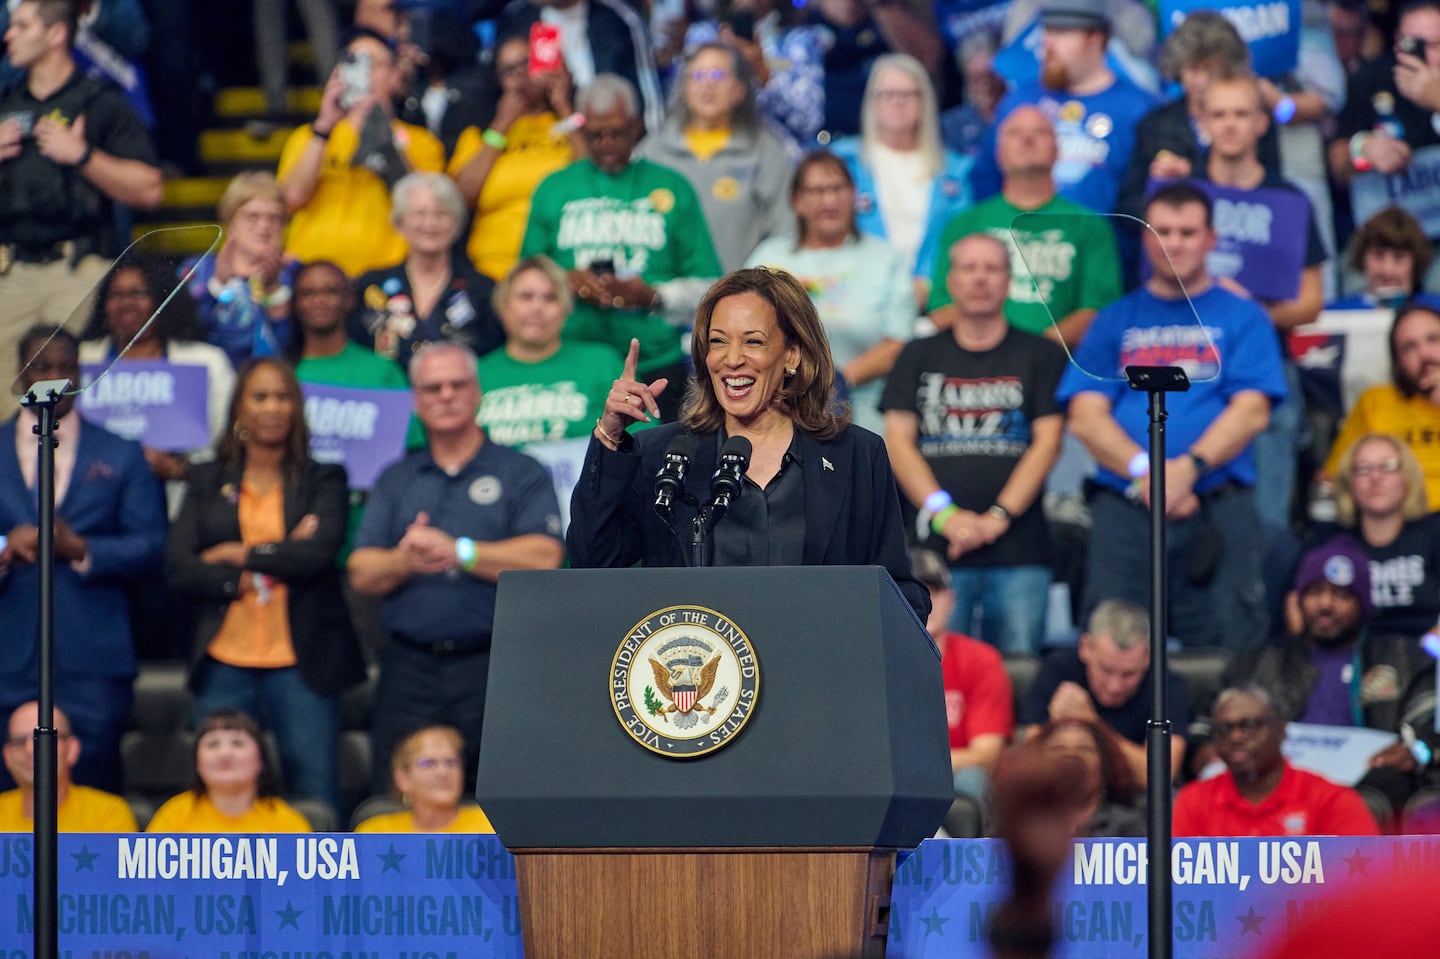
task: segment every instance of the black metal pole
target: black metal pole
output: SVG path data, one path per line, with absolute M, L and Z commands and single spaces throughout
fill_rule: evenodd
M 38 468 L 37 472 L 39 608 L 37 726 L 34 732 L 34 827 L 35 861 L 33 897 L 35 959 L 57 959 L 58 949 L 58 736 L 54 724 L 54 549 L 55 488 L 54 463 L 56 406 L 70 383 L 62 379 L 33 384 L 21 403 L 37 412 Z
M 1165 431 L 1166 410 L 1163 390 L 1149 392 L 1151 564 L 1151 603 L 1150 620 L 1152 711 L 1147 726 L 1147 735 L 1148 953 L 1150 959 L 1169 959 L 1173 951 L 1173 892 L 1170 880 L 1172 851 L 1171 734 L 1166 697 L 1168 613 L 1166 536 Z

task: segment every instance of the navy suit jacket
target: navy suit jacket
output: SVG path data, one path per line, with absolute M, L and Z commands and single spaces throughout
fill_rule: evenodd
M 87 541 L 89 569 L 78 573 L 67 560 L 55 564 L 55 625 L 57 673 L 93 677 L 132 677 L 136 672 L 126 592 L 126 582 L 158 574 L 167 530 L 163 488 L 148 468 L 140 445 L 113 435 L 97 425 L 83 423 L 74 468 L 63 500 L 57 504 L 57 516 Z M 37 674 L 39 565 L 15 563 L 0 579 L 0 696 L 10 702 L 33 698 Z M 38 524 L 37 493 L 25 486 L 16 453 L 15 433 L 18 417 L 0 426 L 0 531 L 7 534 L 17 526 Z M 56 435 L 65 443 L 64 423 Z
M 849 426 L 833 439 L 822 440 L 803 430 L 799 431 L 805 502 L 804 565 L 879 565 L 886 568 L 924 623 L 930 610 L 929 590 L 913 577 L 895 483 L 882 439 L 859 427 Z M 650 567 L 688 566 L 690 528 L 697 508 L 677 501 L 669 526 L 653 511 L 654 481 L 670 440 L 684 429 L 677 422 L 633 434 L 616 453 L 592 437 L 580 479 L 573 492 L 567 543 L 572 567 L 592 567 L 625 568 L 637 562 Z M 696 450 L 685 483 L 686 493 L 702 504 L 710 499 L 710 479 L 718 463 L 716 435 L 697 434 Z

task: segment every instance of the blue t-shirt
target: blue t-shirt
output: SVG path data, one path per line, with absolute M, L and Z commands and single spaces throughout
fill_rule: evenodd
M 420 510 L 428 513 L 430 524 L 454 536 L 467 536 L 477 541 L 494 542 L 531 533 L 562 539 L 558 502 L 550 476 L 542 465 L 524 454 L 487 440 L 473 459 L 452 476 L 439 467 L 425 448 L 386 468 L 371 491 L 354 546 L 394 549 Z M 385 628 L 427 642 L 469 643 L 492 632 L 497 584 L 453 568 L 442 573 L 414 576 L 385 598 L 382 617 Z
M 1214 285 L 1192 298 L 1194 311 L 1185 299 L 1165 300 L 1142 288 L 1101 310 L 1074 355 L 1075 362 L 1068 367 L 1056 394 L 1063 405 L 1082 392 L 1100 393 L 1111 401 L 1113 419 L 1144 449 L 1148 449 L 1149 395 L 1129 388 L 1123 371 L 1127 365 L 1183 367 L 1192 384 L 1187 392 L 1167 394 L 1167 448 L 1174 455 L 1191 447 L 1240 391 L 1255 390 L 1269 397 L 1273 406 L 1287 396 L 1278 343 L 1269 317 L 1259 305 Z M 1229 462 L 1217 465 L 1196 483 L 1196 492 L 1203 492 L 1230 481 L 1253 487 L 1256 475 L 1251 446 Z M 1124 490 L 1130 480 L 1100 467 L 1096 480 L 1111 489 Z
M 1118 190 L 1134 147 L 1134 132 L 1140 120 L 1159 103 L 1154 96 L 1119 74 L 1107 89 L 1087 96 L 1074 96 L 1045 89 L 1037 80 L 1017 85 L 998 105 L 994 123 L 988 130 L 971 174 L 972 191 L 976 203 L 999 192 L 1002 178 L 995 156 L 997 131 L 1010 112 L 1022 105 L 1037 105 L 1055 125 L 1059 153 L 1052 172 L 1059 194 L 1101 214 L 1115 210 Z

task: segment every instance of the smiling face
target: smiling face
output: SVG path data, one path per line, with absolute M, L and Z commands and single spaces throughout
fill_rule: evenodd
M 402 796 L 408 797 L 413 805 L 453 809 L 457 807 L 463 792 L 464 780 L 463 757 L 450 736 L 439 730 L 430 729 L 416 734 L 414 741 L 405 744 L 411 754 L 403 766 L 393 771 L 396 786 Z
M 257 789 L 261 775 L 262 763 L 260 744 L 247 732 L 242 730 L 214 729 L 202 734 L 196 745 L 196 770 L 209 793 L 241 793 Z
M 797 367 L 800 357 L 799 345 L 786 344 L 774 310 L 764 298 L 751 291 L 724 298 L 715 305 L 708 328 L 706 366 L 716 396 L 726 416 L 727 428 L 731 433 L 743 426 L 759 426 L 768 415 L 782 415 L 773 409 L 774 401 L 784 381 L 786 368 Z
M 350 307 L 350 288 L 347 278 L 339 269 L 327 264 L 306 266 L 297 272 L 293 281 L 294 315 L 306 336 L 321 336 L 331 334 L 342 328 Z
M 418 184 L 410 190 L 403 213 L 399 218 L 398 229 L 408 242 L 410 250 L 421 255 L 438 255 L 446 253 L 459 236 L 460 224 L 451 211 L 438 197 L 434 189 L 424 184 Z
M 1413 294 L 1414 254 L 1410 250 L 1373 246 L 1363 254 L 1363 269 L 1366 290 L 1382 299 L 1405 298 Z
M 272 363 L 262 363 L 252 368 L 242 384 L 237 387 L 240 391 L 236 422 L 246 436 L 246 443 L 268 446 L 284 446 L 288 441 L 296 420 L 298 410 L 287 380 Z
M 121 268 L 114 273 L 107 288 L 103 306 L 106 326 L 117 349 L 131 342 L 154 313 L 155 299 L 144 273 L 137 268 Z M 158 325 L 152 324 L 144 332 L 143 340 L 150 341 L 158 337 Z
M 1298 597 L 1305 633 L 1316 645 L 1330 647 L 1347 645 L 1354 640 L 1361 616 L 1361 605 L 1354 592 L 1348 587 L 1336 586 L 1322 579 L 1310 585 Z

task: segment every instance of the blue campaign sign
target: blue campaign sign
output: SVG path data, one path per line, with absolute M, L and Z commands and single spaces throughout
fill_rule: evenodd
M 1189 181 L 1207 193 L 1212 201 L 1216 244 L 1207 258 L 1207 269 L 1213 277 L 1234 279 L 1255 298 L 1262 301 L 1284 301 L 1297 297 L 1307 254 L 1311 212 L 1308 198 L 1298 190 L 1263 188 L 1244 190 L 1197 179 Z M 1147 184 L 1147 194 L 1168 181 L 1152 180 Z M 1142 265 L 1142 277 L 1148 278 L 1153 269 L 1147 259 Z
M 1227 956 L 1231 959 L 1258 959 L 1275 936 L 1320 911 L 1338 893 L 1402 871 L 1435 870 L 1440 862 L 1440 837 L 1293 837 L 1222 839 L 1176 839 L 1172 859 L 1175 959 Z M 1003 844 L 996 840 L 928 840 L 898 868 L 893 887 L 888 959 L 988 959 L 990 952 L 986 939 L 989 917 L 1010 891 L 1009 861 Z M 1054 959 L 1143 959 L 1147 954 L 1147 854 L 1144 840 L 1107 839 L 1079 841 L 1052 894 L 1052 918 L 1056 939 Z
M 521 959 L 521 933 L 513 859 L 494 835 L 371 835 L 191 836 L 139 834 L 68 834 L 60 836 L 58 925 L 61 956 L 245 959 L 262 956 L 403 957 L 451 956 Z M 26 956 L 33 941 L 33 843 L 30 834 L 0 834 L 0 899 L 13 905 L 0 916 L 0 953 Z
M 1270 78 L 1280 77 L 1294 70 L 1298 62 L 1301 26 L 1301 0 L 1160 0 L 1159 24 L 1163 37 L 1167 37 L 1192 11 L 1212 10 L 1220 13 L 1230 21 L 1250 48 L 1253 67 L 1257 75 Z

